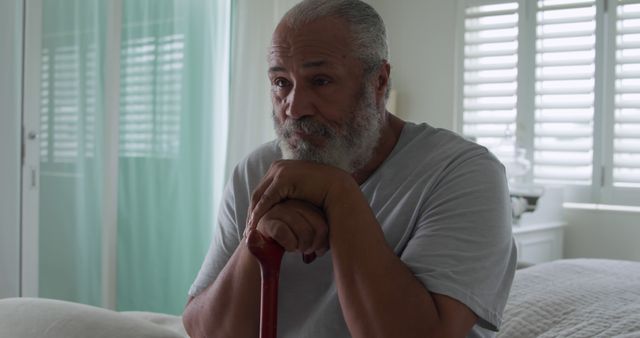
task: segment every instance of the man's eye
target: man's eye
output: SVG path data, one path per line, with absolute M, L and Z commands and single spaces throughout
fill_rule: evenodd
M 329 84 L 330 81 L 328 79 L 324 78 L 314 78 L 313 80 L 313 84 L 319 86 L 323 86 Z
M 278 78 L 273 81 L 273 83 L 274 85 L 280 88 L 283 88 L 288 86 L 289 85 L 289 81 L 285 79 L 281 78 Z

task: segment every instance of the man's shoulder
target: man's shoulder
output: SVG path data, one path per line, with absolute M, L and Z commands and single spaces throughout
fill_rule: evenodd
M 412 158 L 416 159 L 423 159 L 425 163 L 430 164 L 464 160 L 476 157 L 486 157 L 492 159 L 496 159 L 487 148 L 476 143 L 450 130 L 442 128 L 436 128 L 424 123 L 418 124 L 408 123 L 406 139 L 403 151 Z
M 234 171 L 234 175 L 236 178 L 243 177 L 251 181 L 262 178 L 273 162 L 280 159 L 282 157 L 277 140 L 272 140 L 259 146 L 241 160 L 236 166 Z
M 252 166 L 269 166 L 273 162 L 282 158 L 280 149 L 278 145 L 278 140 L 273 140 L 262 144 L 255 149 L 244 158 L 241 162 L 247 165 Z

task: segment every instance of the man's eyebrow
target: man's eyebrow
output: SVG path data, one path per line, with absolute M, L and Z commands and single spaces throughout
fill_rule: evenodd
M 305 68 L 319 68 L 324 66 L 328 64 L 328 62 L 324 60 L 319 60 L 315 61 L 310 61 L 303 63 L 302 67 Z M 282 72 L 286 71 L 286 68 L 281 66 L 274 66 L 269 68 L 269 72 L 271 73 L 278 72 Z
M 286 68 L 281 66 L 272 66 L 274 67 L 270 67 L 269 70 L 270 73 L 277 72 L 282 72 L 286 71 Z
M 311 61 L 303 63 L 303 68 L 312 68 L 321 67 L 327 64 L 328 63 L 324 60 L 318 60 L 316 61 Z

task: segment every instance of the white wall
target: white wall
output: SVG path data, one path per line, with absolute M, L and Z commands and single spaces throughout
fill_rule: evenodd
M 569 258 L 586 257 L 631 260 L 640 261 L 640 212 L 630 212 L 598 210 L 565 209 L 565 218 L 569 225 L 566 230 L 565 237 L 565 257 Z
M 456 1 L 446 0 L 404 0 L 400 1 L 372 0 L 368 2 L 376 8 L 387 25 L 392 71 L 393 86 L 397 91 L 397 115 L 404 119 L 416 122 L 427 122 L 433 126 L 454 129 L 454 88 Z
M 18 296 L 19 290 L 19 258 L 20 168 L 20 127 L 21 65 L 22 1 L 16 0 L 0 1 L 0 127 L 0 298 Z
M 414 121 L 425 121 L 433 125 L 450 129 L 455 129 L 455 83 L 456 13 L 458 1 L 444 0 L 404 0 L 400 1 L 373 0 L 369 1 L 381 14 L 388 28 L 394 86 L 398 92 L 398 114 L 403 118 Z M 581 257 L 596 257 L 635 260 L 640 261 L 640 213 L 632 213 L 615 211 L 565 210 L 564 216 L 568 224 L 565 237 L 565 256 L 570 258 Z

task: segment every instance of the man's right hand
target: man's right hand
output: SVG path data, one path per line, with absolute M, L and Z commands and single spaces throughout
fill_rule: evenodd
M 194 298 L 190 299 L 183 315 L 184 326 L 191 337 L 257 337 L 259 328 L 260 272 L 256 259 L 249 251 L 244 242 L 240 244 L 223 270 L 209 287 Z M 328 228 L 323 211 L 308 202 L 296 200 L 284 200 L 267 211 L 257 224 L 257 228 L 263 235 L 271 237 L 288 251 L 297 251 L 322 255 L 328 250 Z
M 303 201 L 293 200 L 286 200 L 275 205 L 258 221 L 257 228 L 263 235 L 270 237 L 278 243 L 288 252 L 298 251 L 304 254 L 309 254 L 314 253 L 318 256 L 323 255 L 329 248 L 328 226 L 323 211 L 310 203 Z

